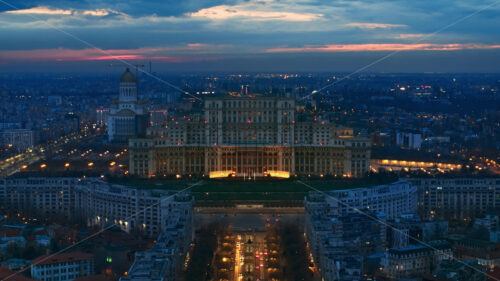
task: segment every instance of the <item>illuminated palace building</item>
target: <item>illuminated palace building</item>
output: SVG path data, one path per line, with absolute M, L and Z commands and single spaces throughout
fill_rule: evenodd
M 225 98 L 206 98 L 204 106 L 204 113 L 169 121 L 165 127 L 149 127 L 146 138 L 129 139 L 130 157 L 130 173 L 143 177 L 176 175 L 181 176 L 185 175 L 219 177 L 235 176 L 242 177 L 257 177 L 266 176 L 287 177 L 291 175 L 306 176 L 325 176 L 329 175 L 349 177 L 359 177 L 369 170 L 370 152 L 370 143 L 368 138 L 354 136 L 353 129 L 338 126 L 320 118 L 297 113 L 296 102 L 294 98 L 268 97 L 229 97 Z

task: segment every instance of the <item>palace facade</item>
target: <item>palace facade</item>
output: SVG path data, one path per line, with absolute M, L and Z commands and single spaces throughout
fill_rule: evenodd
M 332 175 L 348 177 L 360 177 L 369 170 L 370 156 L 370 138 L 354 136 L 353 129 L 338 126 L 326 120 L 322 121 L 312 116 L 297 115 L 296 110 L 296 101 L 292 98 L 264 97 L 230 97 L 226 98 L 209 98 L 205 100 L 203 113 L 179 120 L 172 119 L 165 127 L 149 127 L 146 138 L 129 139 L 130 163 L 129 170 L 131 174 L 146 177 L 176 175 L 206 175 L 212 177 L 243 176 L 254 177 L 269 176 L 288 177 L 292 175 L 304 175 L 321 176 Z

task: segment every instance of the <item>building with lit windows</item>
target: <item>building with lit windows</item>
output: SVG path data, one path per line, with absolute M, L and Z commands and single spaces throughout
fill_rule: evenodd
M 148 122 L 149 113 L 145 108 L 147 101 L 138 99 L 137 82 L 137 78 L 127 68 L 120 78 L 119 97 L 118 101 L 113 102 L 109 110 L 107 126 L 108 124 L 108 140 L 115 142 L 125 142 L 130 138 L 144 135 Z
M 363 210 L 372 211 L 376 213 L 384 213 L 387 219 L 394 219 L 403 214 L 415 213 L 417 210 L 417 188 L 406 180 L 400 180 L 393 183 L 369 187 L 327 191 L 326 193 L 320 193 L 313 191 L 305 198 L 305 204 L 306 211 L 316 215 L 324 212 L 330 216 L 344 216 L 352 214 L 357 214 L 359 210 Z
M 360 280 L 363 272 L 363 260 L 369 255 L 385 251 L 387 232 L 387 221 L 408 213 L 416 212 L 417 198 L 416 188 L 407 181 L 401 180 L 394 183 L 370 187 L 345 190 L 337 190 L 322 192 L 310 192 L 304 201 L 305 213 L 305 234 L 315 264 L 319 266 L 319 270 L 325 281 L 352 280 Z
M 107 126 L 109 117 L 109 108 L 105 108 L 102 106 L 100 106 L 100 107 L 96 109 L 96 125 L 99 126 Z
M 369 171 L 370 157 L 370 140 L 364 137 L 354 136 L 353 129 L 338 126 L 328 121 L 296 112 L 296 100 L 292 98 L 268 97 L 229 97 L 225 98 L 206 98 L 203 114 L 169 121 L 165 127 L 148 128 L 147 138 L 129 139 L 130 162 L 129 169 L 131 174 L 144 177 L 176 175 L 204 175 L 212 177 L 243 176 L 269 176 L 289 177 L 294 175 L 305 176 L 320 176 L 359 177 Z
M 162 190 L 140 189 L 128 186 L 108 183 L 96 178 L 41 178 L 12 178 L 0 179 L 0 205 L 8 209 L 20 211 L 28 215 L 47 216 L 64 216 L 68 218 L 85 218 L 88 225 L 105 227 L 115 223 L 124 231 L 129 232 L 133 230 L 138 231 L 149 237 L 153 237 L 170 228 L 174 221 L 176 225 L 180 221 L 188 226 L 192 226 L 192 212 L 193 200 L 192 196 L 186 193 L 178 193 L 174 195 L 174 191 Z M 184 236 L 191 237 L 191 230 Z
M 470 220 L 485 215 L 488 211 L 500 209 L 500 179 L 496 178 L 414 178 L 409 179 L 414 186 L 418 188 L 418 207 L 420 215 L 425 219 L 441 219 Z
M 179 280 L 177 274 L 183 267 L 186 255 L 190 247 L 193 236 L 185 235 L 192 232 L 192 225 L 186 223 L 182 220 L 171 220 L 171 224 L 158 236 L 155 243 L 151 249 L 143 252 L 136 252 L 134 261 L 127 273 L 127 276 L 120 278 L 120 281 L 172 281 Z
M 399 280 L 405 278 L 417 278 L 422 276 L 431 274 L 433 270 L 439 266 L 442 261 L 452 259 L 453 255 L 452 249 L 450 243 L 444 240 L 429 241 L 424 245 L 412 245 L 402 248 L 390 248 L 387 253 L 387 266 L 385 270 L 390 276 Z

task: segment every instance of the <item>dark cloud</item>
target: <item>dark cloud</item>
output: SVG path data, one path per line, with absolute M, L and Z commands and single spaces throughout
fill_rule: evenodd
M 221 60 L 179 64 L 174 68 L 204 67 L 208 69 L 222 69 L 234 66 L 238 69 L 277 66 L 300 70 L 318 67 L 324 70 L 332 68 L 336 70 L 354 68 L 375 57 L 380 53 L 368 53 L 320 54 L 314 53 L 292 54 L 265 54 L 264 50 L 277 47 L 299 48 L 309 45 L 343 44 L 410 43 L 420 41 L 427 43 L 452 43 L 500 45 L 500 7 L 494 6 L 448 28 L 429 38 L 420 38 L 471 14 L 492 2 L 478 5 L 465 0 L 424 0 L 420 1 L 400 0 L 227 0 L 204 1 L 200 0 L 152 0 L 148 1 L 132 0 L 128 1 L 108 0 L 10 0 L 12 4 L 22 9 L 45 7 L 72 11 L 70 15 L 26 15 L 2 13 L 13 9 L 0 2 L 0 63 L 2 59 L 1 50 L 29 50 L 63 48 L 72 49 L 84 49 L 90 46 L 44 24 L 45 22 L 103 49 L 129 49 L 178 46 L 195 43 L 230 46 L 221 50 L 215 48 L 212 54 Z M 395 68 L 399 71 L 423 70 L 430 72 L 433 64 L 438 71 L 469 66 L 479 70 L 478 62 L 484 62 L 486 71 L 498 70 L 499 51 L 470 50 L 449 52 L 406 52 L 398 56 L 404 58 L 396 64 L 382 63 L 375 70 Z M 109 12 L 104 16 L 88 15 L 83 12 L 104 10 Z M 205 16 L 189 17 L 189 13 L 195 13 L 204 9 L 209 9 Z M 230 9 L 237 17 L 212 13 L 222 13 Z M 370 28 L 362 27 L 366 24 L 380 24 L 380 27 Z M 299 15 L 306 15 L 310 17 L 297 19 Z M 490 63 L 497 61 L 496 66 Z M 165 64 L 166 69 L 171 65 Z
M 80 0 L 76 1 L 72 0 L 19 0 L 13 1 L 11 0 L 7 2 L 21 9 L 26 9 L 39 6 L 47 6 L 67 9 L 71 8 L 76 9 L 97 9 L 110 8 L 135 16 L 142 16 L 154 14 L 161 16 L 178 16 L 182 14 L 217 5 L 226 4 L 230 5 L 235 3 L 236 1 L 226 0 L 212 0 L 208 1 L 192 0 L 151 0 L 145 1 L 133 0 L 129 1 L 107 0 Z M 4 11 L 13 10 L 13 8 L 1 3 L 0 4 L 0 11 Z

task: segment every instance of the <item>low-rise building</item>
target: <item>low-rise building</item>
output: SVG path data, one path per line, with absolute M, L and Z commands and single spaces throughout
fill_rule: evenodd
M 421 242 L 429 242 L 429 241 L 446 239 L 448 232 L 448 221 L 440 220 L 425 221 L 421 220 L 419 216 L 415 214 L 404 214 L 395 219 L 388 222 L 392 227 L 391 230 L 388 234 L 390 245 L 393 247 L 401 248 L 406 247 L 411 244 L 417 244 Z
M 0 263 L 0 267 L 1 266 L 8 269 L 12 271 L 15 271 L 22 270 L 28 266 L 29 266 L 30 262 L 31 261 L 23 259 L 17 258 L 11 258 Z
M 51 255 L 47 255 L 41 256 L 31 261 L 31 276 L 37 280 L 48 281 L 58 280 L 59 281 L 71 281 L 79 277 L 88 276 L 94 273 L 94 262 L 92 254 L 75 252 L 73 253 L 66 253 Z
M 22 248 L 25 247 L 26 243 L 26 239 L 22 236 L 16 236 L 12 237 L 6 237 L 0 238 L 0 250 L 5 250 L 10 245 L 15 245 Z
M 424 275 L 429 274 L 434 271 L 441 262 L 441 261 L 451 259 L 453 256 L 451 245 L 447 242 L 443 240 L 439 240 L 417 245 L 411 245 L 401 248 L 391 248 L 387 253 L 387 267 L 385 269 L 389 276 L 399 279 L 402 278 L 407 278 L 420 277 Z
M 37 280 L 26 277 L 21 273 L 16 273 L 16 272 L 4 267 L 0 267 L 0 280 L 20 281 L 37 281 Z
M 480 265 L 487 266 L 492 266 L 500 264 L 500 244 L 494 243 L 488 241 L 476 239 L 468 238 L 464 238 L 459 240 L 455 241 L 453 245 L 456 250 L 456 256 L 461 259 L 465 259 L 476 260 Z
M 95 275 L 80 277 L 74 280 L 75 281 L 109 281 L 113 280 L 113 279 L 104 275 L 100 274 L 101 275 Z
M 474 228 L 478 228 L 483 227 L 489 231 L 490 232 L 495 232 L 498 230 L 499 226 L 499 218 L 497 214 L 493 213 L 487 213 L 484 217 L 480 218 L 476 218 L 474 221 Z
M 464 280 L 471 281 L 498 280 L 497 278 L 491 279 L 489 278 L 494 276 L 490 269 L 486 269 L 486 277 L 483 267 L 474 260 L 448 260 L 443 260 L 439 266 L 439 268 L 436 273 L 423 276 L 423 281 L 460 281 Z

